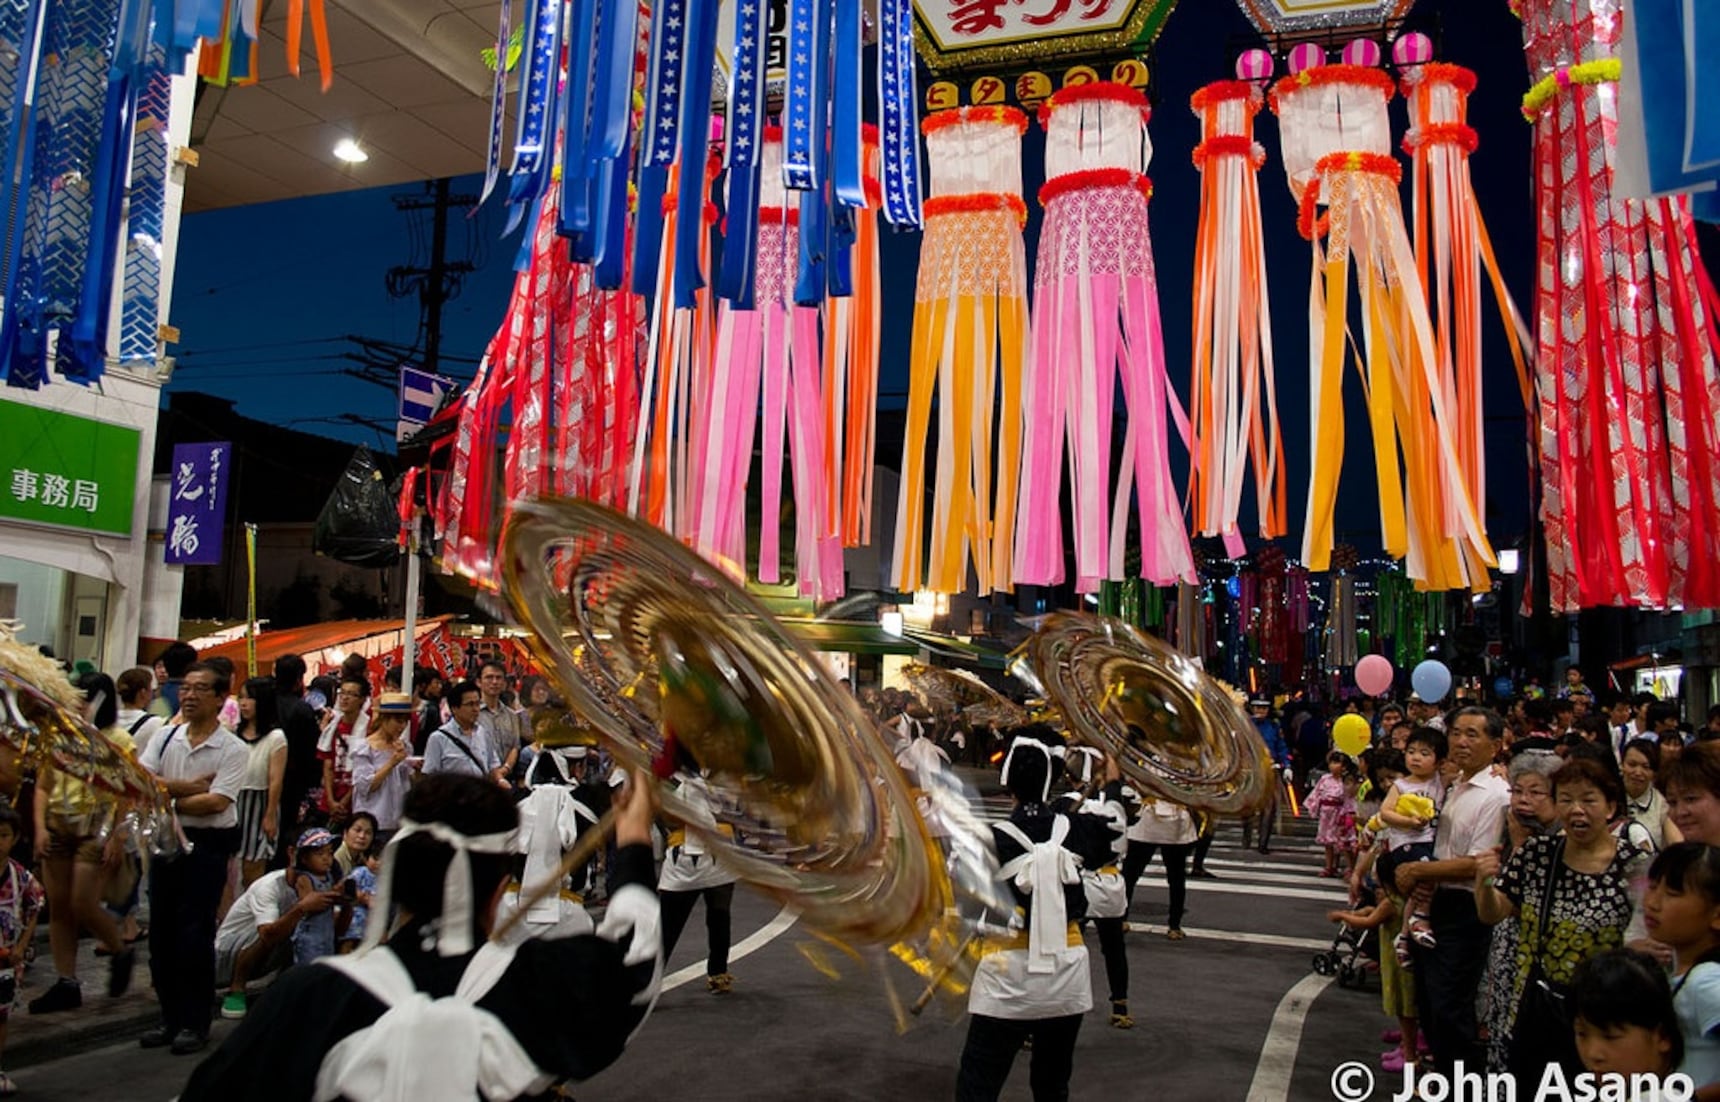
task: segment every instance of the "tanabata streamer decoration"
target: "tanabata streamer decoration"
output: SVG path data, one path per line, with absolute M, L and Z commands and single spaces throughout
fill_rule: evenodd
M 1193 564 L 1170 471 L 1166 408 L 1171 405 L 1186 436 L 1186 418 L 1168 384 L 1148 214 L 1152 185 L 1144 172 L 1152 156 L 1143 94 L 1124 85 L 1097 82 L 1064 89 L 1049 99 L 1039 114 L 1047 134 L 1046 183 L 1038 195 L 1046 211 L 1036 268 L 1034 354 L 1027 387 L 1032 415 L 1027 418 L 1015 581 L 1039 585 L 1058 584 L 1064 574 L 1060 495 L 1065 439 L 1070 459 L 1077 591 L 1095 592 L 1103 580 L 1122 580 L 1130 489 L 1139 503 L 1140 575 L 1158 585 L 1194 577 Z M 1114 500 L 1110 489 L 1113 402 L 1120 372 L 1129 421 Z M 1005 516 L 1011 427 L 1020 415 L 1009 399 L 1010 364 L 1006 366 L 997 516 Z M 1001 531 L 993 545 L 993 562 L 1003 553 Z M 986 479 L 976 477 L 976 497 L 982 501 Z M 976 428 L 990 427 L 988 407 Z M 975 385 L 989 388 L 989 371 Z M 951 441 L 966 439 L 959 425 Z M 952 376 L 960 394 L 960 367 Z
M 861 527 L 859 514 L 869 494 L 870 445 L 876 388 L 878 309 L 877 243 L 872 214 L 859 219 L 864 241 L 856 247 L 856 294 L 806 306 L 795 303 L 795 275 L 801 250 L 801 212 L 783 183 L 783 138 L 774 125 L 761 132 L 753 287 L 749 309 L 724 301 L 719 309 L 711 388 L 700 412 L 696 501 L 690 536 L 692 545 L 721 561 L 744 565 L 746 554 L 745 504 L 762 396 L 761 505 L 758 577 L 769 585 L 781 581 L 779 540 L 785 434 L 794 488 L 796 583 L 802 595 L 825 599 L 841 595 L 844 587 L 843 547 L 849 543 L 845 514 L 852 505 L 856 541 Z M 738 220 L 731 216 L 727 251 L 741 247 L 733 234 Z M 735 210 L 734 169 L 731 161 L 729 208 Z M 875 156 L 875 139 L 865 148 Z M 868 180 L 875 196 L 876 175 Z
M 1316 46 L 1313 60 L 1274 87 L 1271 101 L 1280 121 L 1284 162 L 1292 191 L 1300 200 L 1299 229 L 1313 244 L 1314 267 L 1310 295 L 1311 479 L 1302 557 L 1313 571 L 1327 569 L 1330 560 L 1338 479 L 1343 455 L 1342 379 L 1346 353 L 1350 269 L 1354 261 L 1360 295 L 1366 381 L 1385 547 L 1420 585 L 1438 589 L 1484 586 L 1494 559 L 1461 466 L 1453 385 L 1442 371 L 1434 329 L 1398 198 L 1401 167 L 1391 155 L 1390 101 L 1396 88 L 1382 70 L 1362 64 L 1325 65 Z M 1321 203 L 1328 214 L 1315 220 Z
M 970 552 L 980 594 L 1011 589 L 1022 415 L 1022 386 L 1028 335 L 1021 152 L 1027 116 L 1009 107 L 965 107 L 931 114 L 923 123 L 932 192 L 924 204 L 925 227 L 916 290 L 908 400 L 891 581 L 896 590 L 964 591 Z M 924 495 L 933 391 L 940 397 L 935 495 L 928 552 Z
M 1542 494 L 1551 606 L 1559 612 L 1600 605 L 1698 608 L 1720 605 L 1720 376 L 1716 366 L 1718 301 L 1697 249 L 1687 203 L 1682 198 L 1627 202 L 1614 191 L 1620 0 L 1523 0 L 1519 7 L 1533 84 L 1523 107 L 1534 126 L 1539 240 L 1536 312 L 1536 355 Z
M 1210 84 L 1195 94 L 1191 105 L 1202 124 L 1202 139 L 1193 156 L 1201 175 L 1199 227 L 1197 232 L 1194 307 L 1194 364 L 1191 391 L 1192 432 L 1191 497 L 1195 530 L 1201 535 L 1222 537 L 1229 557 L 1242 556 L 1246 547 L 1238 523 L 1247 467 L 1252 458 L 1259 534 L 1267 539 L 1285 534 L 1286 476 L 1277 412 L 1273 344 L 1258 177 L 1266 153 L 1254 139 L 1254 119 L 1264 102 L 1257 82 L 1271 74 L 1272 59 L 1265 51 L 1255 49 L 1239 60 L 1239 80 Z
M 612 290 L 598 287 L 595 267 L 573 261 L 568 241 L 558 234 L 561 189 L 551 187 L 542 195 L 505 315 L 462 402 L 450 471 L 434 512 L 446 568 L 493 588 L 495 575 L 493 559 L 495 480 L 494 441 L 504 406 L 511 410 L 512 426 L 503 462 L 503 498 L 510 502 L 556 493 L 616 506 L 624 502 L 637 415 L 636 380 L 643 340 L 643 306 L 625 285 Z
M 1422 285 L 1432 303 L 1440 380 L 1448 387 L 1447 404 L 1453 415 L 1459 466 L 1465 491 L 1478 515 L 1485 514 L 1486 476 L 1483 409 L 1482 276 L 1484 269 L 1493 290 L 1528 413 L 1534 416 L 1528 358 L 1531 341 L 1528 327 L 1505 286 L 1471 180 L 1469 158 L 1478 146 L 1478 135 L 1467 123 L 1468 100 L 1476 85 L 1475 73 L 1456 65 L 1431 62 L 1433 44 L 1424 34 L 1412 33 L 1399 38 L 1393 48 L 1408 105 L 1411 125 L 1402 146 L 1413 159 L 1414 239 Z

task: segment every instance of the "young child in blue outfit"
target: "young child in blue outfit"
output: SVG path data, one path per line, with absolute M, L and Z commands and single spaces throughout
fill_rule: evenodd
M 353 907 L 349 901 L 322 912 L 306 916 L 292 933 L 293 959 L 296 965 L 307 964 L 321 957 L 334 955 L 339 941 L 351 923 Z M 334 837 L 323 828 L 313 828 L 304 832 L 298 843 L 295 868 L 290 878 L 296 891 L 305 883 L 309 891 L 322 892 L 336 889 L 338 878 L 334 870 Z

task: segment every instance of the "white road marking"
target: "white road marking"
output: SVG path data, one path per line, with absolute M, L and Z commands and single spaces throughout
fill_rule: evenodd
M 1310 974 L 1299 981 L 1285 994 L 1276 1009 L 1257 1064 L 1245 1102 L 1284 1102 L 1288 1099 L 1297 1055 L 1307 1013 L 1315 999 L 1333 982 L 1333 977 Z
M 730 953 L 731 962 L 745 957 L 762 948 L 793 926 L 799 917 L 798 912 L 785 906 L 770 922 L 732 947 Z M 704 958 L 686 966 L 665 977 L 661 985 L 661 991 L 665 993 L 705 976 L 708 958 Z
M 1324 951 L 1331 947 L 1330 940 L 1238 931 L 1184 927 L 1184 932 L 1189 940 L 1211 940 L 1261 947 Z M 1131 933 L 1162 935 L 1164 927 L 1131 920 Z
M 1227 871 L 1220 869 L 1221 875 L 1211 880 L 1189 876 L 1189 883 L 1203 882 L 1214 886 L 1234 881 L 1240 883 L 1277 883 L 1321 890 L 1344 884 L 1342 880 L 1319 877 L 1311 873 L 1283 866 L 1253 866 Z M 1165 875 L 1156 860 L 1142 876 L 1162 881 Z
M 1192 892 L 1270 896 L 1276 898 L 1303 899 L 1342 904 L 1347 902 L 1347 892 L 1340 889 L 1325 889 L 1282 887 L 1267 885 L 1256 885 L 1218 881 L 1190 880 L 1186 887 Z M 1137 885 L 1137 891 L 1148 888 L 1168 891 L 1168 884 L 1162 876 L 1143 877 Z

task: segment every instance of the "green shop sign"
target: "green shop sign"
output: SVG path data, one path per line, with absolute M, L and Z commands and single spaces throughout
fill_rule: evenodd
M 52 410 L 0 400 L 0 518 L 129 536 L 131 532 L 141 435 L 138 430 Z

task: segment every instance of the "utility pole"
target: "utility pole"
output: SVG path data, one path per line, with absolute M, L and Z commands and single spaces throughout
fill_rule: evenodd
M 469 194 L 451 194 L 451 179 L 442 178 L 427 186 L 426 194 L 394 197 L 395 207 L 402 213 L 431 212 L 431 244 L 427 267 L 401 266 L 390 269 L 386 282 L 390 294 L 400 298 L 416 292 L 421 304 L 421 322 L 424 333 L 424 350 L 421 366 L 428 372 L 439 373 L 442 311 L 446 303 L 456 296 L 465 276 L 476 270 L 470 261 L 449 261 L 447 255 L 448 220 L 452 210 L 476 207 L 477 197 Z

